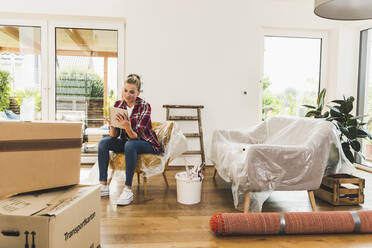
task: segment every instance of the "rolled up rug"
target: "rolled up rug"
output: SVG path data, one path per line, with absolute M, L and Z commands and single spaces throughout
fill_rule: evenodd
M 300 212 L 278 213 L 219 213 L 211 217 L 210 222 L 211 231 L 218 235 L 226 236 L 229 235 L 238 235 L 291 234 L 305 234 L 328 233 L 372 233 L 372 211 L 326 211 L 322 212 Z

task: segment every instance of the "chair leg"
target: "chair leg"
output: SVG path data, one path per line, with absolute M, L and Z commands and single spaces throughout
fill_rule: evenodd
M 115 172 L 115 170 L 112 170 L 112 172 L 110 176 L 107 181 L 107 184 L 110 185 Z
M 308 194 L 309 198 L 312 208 L 313 212 L 316 212 L 317 211 L 315 199 L 314 195 L 314 191 L 310 190 L 308 190 Z
M 143 179 L 143 183 L 144 195 L 144 199 L 146 199 L 147 193 L 147 179 L 144 175 Z
M 166 186 L 169 187 L 168 181 L 166 176 L 165 171 L 162 173 Z
M 137 178 L 138 184 L 137 186 L 139 189 L 140 185 L 140 173 L 137 172 Z
M 217 172 L 216 168 L 214 168 L 213 180 L 214 179 L 215 179 Z
M 246 192 L 245 196 L 244 207 L 244 213 L 248 213 L 250 204 L 250 196 L 251 198 L 250 192 Z

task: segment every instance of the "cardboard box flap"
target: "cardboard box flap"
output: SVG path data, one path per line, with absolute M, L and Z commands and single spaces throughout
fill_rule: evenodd
M 19 216 L 45 215 L 49 216 L 58 215 L 58 213 L 67 209 L 86 195 L 97 188 L 95 187 L 90 187 L 87 185 L 79 185 L 74 187 L 67 187 L 56 189 L 40 191 L 24 194 L 17 195 L 0 201 L 0 214 L 7 215 L 21 215 Z
M 26 194 L 22 194 L 11 197 L 0 201 L 0 214 L 8 215 L 31 216 L 35 214 L 48 207 L 50 202 L 61 193 L 58 191 L 52 191 L 47 193 L 39 191 L 38 192 L 34 192 Z
M 97 185 L 96 187 L 92 187 L 92 185 L 78 185 L 66 191 L 56 197 L 50 202 L 48 207 L 39 212 L 37 215 L 53 216 L 57 216 L 60 213 L 66 210 L 78 202 L 84 197 L 95 190 L 101 186 Z

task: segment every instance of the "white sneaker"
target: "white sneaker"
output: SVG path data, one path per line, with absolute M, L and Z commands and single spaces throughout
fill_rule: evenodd
M 131 189 L 125 188 L 124 188 L 122 192 L 117 201 L 117 205 L 128 205 L 133 201 L 134 195 Z
M 101 188 L 100 195 L 101 197 L 108 196 L 109 196 L 110 192 L 109 194 L 109 185 L 105 185 L 101 184 Z

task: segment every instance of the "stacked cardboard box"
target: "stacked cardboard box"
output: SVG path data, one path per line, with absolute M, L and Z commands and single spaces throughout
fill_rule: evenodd
M 100 227 L 99 186 L 86 186 L 78 185 L 80 173 L 81 129 L 81 123 L 43 122 L 22 122 L 6 121 L 0 123 L 0 248 L 19 247 L 45 248 L 50 247 L 99 247 L 100 241 Z
M 87 186 L 77 185 L 63 189 L 42 191 L 14 196 L 0 201 L 0 248 L 20 247 L 51 248 L 67 248 L 65 247 L 77 248 L 90 247 L 95 248 L 100 246 L 100 216 L 99 193 L 99 186 Z
M 81 123 L 45 122 L 31 122 L 9 121 L 2 121 L 0 125 L 0 197 L 5 197 L 13 194 L 44 189 L 76 184 L 79 184 L 80 168 L 81 128 Z

